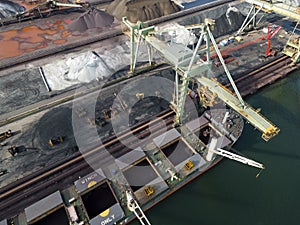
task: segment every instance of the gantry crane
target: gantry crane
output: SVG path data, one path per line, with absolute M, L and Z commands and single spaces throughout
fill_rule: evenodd
M 284 54 L 287 55 L 292 58 L 292 62 L 295 64 L 300 62 L 300 46 L 299 37 L 293 38 L 292 38 L 294 34 L 300 20 L 300 11 L 299 7 L 296 7 L 289 5 L 286 4 L 281 1 L 280 2 L 275 0 L 271 1 L 257 0 L 243 0 L 251 4 L 252 6 L 245 19 L 241 27 L 238 31 L 237 34 L 238 34 L 242 33 L 247 26 L 248 26 L 252 21 L 254 25 L 256 22 L 256 18 L 257 14 L 261 11 L 263 11 L 267 13 L 274 12 L 280 15 L 282 15 L 290 18 L 295 20 L 297 23 L 292 33 L 292 34 L 288 40 L 285 47 L 283 51 Z M 251 15 L 253 11 L 253 15 L 251 17 Z
M 158 38 L 159 35 L 165 32 L 170 32 L 170 30 L 159 30 L 153 26 L 148 27 L 145 23 L 140 22 L 133 24 L 125 18 L 123 18 L 123 23 L 129 28 L 131 41 L 131 56 L 130 69 L 132 74 L 134 74 L 140 41 L 144 39 L 148 44 L 149 62 L 151 65 L 152 55 L 151 47 L 158 51 L 171 65 L 173 65 L 176 72 L 175 81 L 175 99 L 172 104 L 176 113 L 175 122 L 177 125 L 181 123 L 188 89 L 189 81 L 194 80 L 214 94 L 226 104 L 242 116 L 251 124 L 260 131 L 262 132 L 262 138 L 267 141 L 274 136 L 279 133 L 280 129 L 274 125 L 245 102 L 242 98 L 228 70 L 216 43 L 216 42 L 211 32 L 214 26 L 214 21 L 206 18 L 204 23 L 185 27 L 182 29 L 195 30 L 199 31 L 199 38 L 195 48 L 193 50 L 181 44 L 173 43 L 169 43 Z M 218 82 L 207 75 L 211 73 L 210 67 L 211 69 L 210 51 L 211 43 L 216 52 L 235 93 L 233 93 L 223 86 Z M 205 60 L 200 58 L 199 54 L 206 54 Z M 138 36 L 137 47 L 135 43 L 135 36 Z M 200 49 L 203 41 L 206 42 L 205 46 Z M 179 75 L 181 78 L 181 84 L 179 81 Z
M 164 32 L 170 32 L 170 30 L 158 30 L 153 26 L 148 27 L 145 23 L 139 22 L 133 24 L 124 17 L 123 22 L 129 29 L 130 42 L 131 46 L 130 72 L 133 76 L 136 71 L 136 65 L 139 46 L 142 39 L 148 43 L 149 65 L 152 65 L 152 48 L 158 51 L 169 63 L 173 65 L 176 72 L 175 83 L 175 98 L 172 104 L 176 113 L 175 124 L 181 124 L 189 82 L 192 79 L 196 81 L 201 85 L 206 87 L 210 92 L 214 93 L 229 106 L 232 108 L 258 129 L 263 132 L 262 136 L 264 140 L 268 140 L 278 133 L 279 129 L 246 103 L 242 98 L 227 68 L 210 29 L 214 27 L 214 21 L 209 19 L 205 19 L 205 23 L 184 27 L 184 29 L 195 30 L 199 30 L 200 37 L 193 51 L 186 46 L 174 43 L 168 43 L 158 38 L 159 35 Z M 234 94 L 227 89 L 215 80 L 206 76 L 210 73 L 211 64 L 210 55 L 211 44 L 212 44 L 218 56 L 228 78 L 235 92 Z M 206 155 L 206 160 L 211 161 L 217 154 L 251 166 L 256 167 L 262 170 L 265 168 L 263 164 L 217 147 L 217 139 L 213 138 L 208 148 Z M 134 213 L 142 225 L 150 225 L 149 221 L 130 190 L 126 190 L 127 208 Z M 168 168 L 166 171 L 171 174 L 171 179 L 178 179 L 175 173 Z M 199 48 L 204 40 L 206 43 L 203 49 Z M 206 54 L 205 60 L 200 58 L 200 54 Z M 134 39 L 137 35 L 137 47 Z M 178 80 L 181 79 L 181 84 Z

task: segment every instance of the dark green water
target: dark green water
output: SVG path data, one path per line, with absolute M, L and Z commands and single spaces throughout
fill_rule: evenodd
M 165 200 L 146 213 L 149 219 L 153 225 L 181 225 L 185 224 L 218 225 L 300 225 L 300 220 L 300 70 L 286 78 L 281 80 L 245 100 L 256 108 L 261 107 L 262 113 L 281 129 L 280 134 L 267 143 L 260 138 L 260 133 L 247 124 L 241 137 L 233 147 L 247 156 L 263 163 L 267 169 L 261 173 L 260 177 L 256 178 L 257 169 L 229 160 L 225 159 L 218 165 Z M 140 224 L 135 220 L 131 225 Z

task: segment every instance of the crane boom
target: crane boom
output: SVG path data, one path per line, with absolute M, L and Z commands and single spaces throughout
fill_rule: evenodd
M 265 169 L 264 165 L 255 161 L 231 152 L 225 150 L 220 148 L 216 148 L 218 149 L 212 149 L 208 150 L 211 151 L 216 154 L 219 155 L 223 156 L 228 158 L 245 164 L 251 166 L 261 169 Z
M 142 225 L 151 225 L 151 224 L 144 213 L 137 201 L 134 198 L 131 192 L 132 191 L 127 190 L 126 193 L 127 201 L 127 205 L 128 209 L 132 212 L 134 212 L 135 215 L 139 220 Z

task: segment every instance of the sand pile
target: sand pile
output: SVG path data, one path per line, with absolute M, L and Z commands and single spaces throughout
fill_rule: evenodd
M 92 8 L 87 12 L 85 13 L 77 19 L 72 22 L 69 26 L 69 29 L 74 31 L 78 31 L 82 32 L 88 29 L 95 28 L 99 28 L 104 27 L 111 26 L 115 18 L 104 11 L 93 8 Z
M 25 7 L 22 6 L 16 3 L 12 2 L 8 0 L 1 0 L 0 3 L 0 19 L 6 18 L 14 15 L 20 12 L 21 12 L 25 11 Z
M 130 22 L 137 22 L 138 20 L 145 21 L 160 17 L 162 16 L 171 14 L 175 12 L 179 11 L 179 7 L 175 4 L 169 0 L 114 0 L 107 8 L 107 12 L 114 16 L 120 21 L 126 15 Z

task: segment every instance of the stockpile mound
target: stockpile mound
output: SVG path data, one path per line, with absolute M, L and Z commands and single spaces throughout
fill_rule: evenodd
M 98 9 L 92 8 L 87 12 L 85 13 L 75 20 L 69 25 L 69 29 L 73 30 L 74 31 L 78 31 L 82 32 L 88 29 L 105 27 L 110 26 L 111 26 L 114 20 L 114 17 L 108 14 L 108 13 Z
M 8 0 L 1 0 L 0 3 L 0 19 L 6 18 L 14 15 L 18 13 L 18 12 L 22 12 L 25 11 L 25 8 L 22 6 L 18 4 Z
M 194 24 L 203 23 L 206 17 L 215 20 L 215 24 L 214 29 L 212 32 L 215 38 L 228 34 L 232 33 L 238 30 L 242 24 L 245 18 L 245 17 L 241 12 L 239 8 L 226 5 L 221 6 L 215 9 L 202 12 L 195 16 L 185 19 L 179 23 L 179 24 L 184 26 Z
M 231 7 L 229 8 L 228 8 L 227 12 L 220 17 L 215 20 L 215 28 L 213 32 L 212 32 L 216 38 L 217 37 L 232 33 L 233 32 L 237 31 L 241 26 L 245 18 L 243 14 L 236 8 L 235 7 Z
M 107 12 L 114 16 L 121 21 L 122 17 L 126 16 L 130 22 L 134 22 L 141 21 L 145 21 L 171 14 L 180 10 L 178 6 L 169 0 L 114 0 L 107 8 Z

